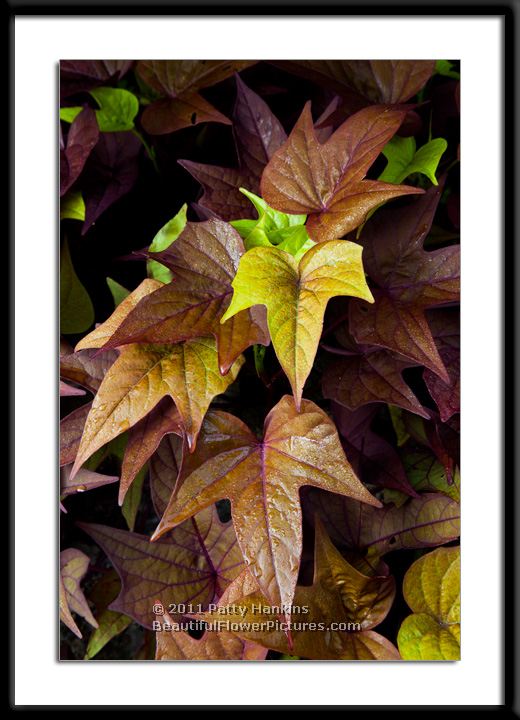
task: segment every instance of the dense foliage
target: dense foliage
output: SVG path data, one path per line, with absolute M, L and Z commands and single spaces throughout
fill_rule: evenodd
M 60 578 L 61 657 L 65 659 L 265 660 L 294 659 L 456 659 L 460 656 L 459 293 L 459 76 L 456 64 L 446 61 L 62 61 L 60 70 L 61 306 L 60 384 L 61 403 Z

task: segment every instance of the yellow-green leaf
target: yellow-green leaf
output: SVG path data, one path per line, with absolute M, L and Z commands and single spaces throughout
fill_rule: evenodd
M 398 646 L 404 660 L 460 660 L 460 547 L 439 548 L 415 561 L 408 570 L 404 578 L 403 589 L 404 598 L 414 614 L 406 618 L 402 624 L 398 634 Z
M 342 240 L 332 240 L 313 247 L 298 261 L 291 255 L 276 248 L 256 247 L 249 251 L 241 258 L 237 273 L 232 283 L 234 291 L 232 302 L 220 322 L 224 322 L 242 310 L 258 305 L 266 305 L 269 331 L 277 357 L 291 384 L 296 404 L 299 409 L 304 384 L 312 368 L 323 325 L 323 319 L 328 300 L 335 296 L 352 296 L 373 302 L 373 298 L 366 282 L 361 259 L 362 248 L 357 244 Z

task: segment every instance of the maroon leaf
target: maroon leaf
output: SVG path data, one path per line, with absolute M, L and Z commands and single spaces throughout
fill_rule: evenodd
M 161 518 L 165 511 L 176 484 L 181 467 L 183 456 L 183 443 L 181 438 L 174 434 L 167 434 L 162 440 L 159 446 L 150 459 L 150 487 L 152 500 L 157 516 Z M 201 445 L 204 429 L 203 423 L 197 447 Z M 206 414 L 205 423 L 208 416 Z
M 218 167 L 183 160 L 179 163 L 203 185 L 204 191 L 200 204 L 216 213 L 220 217 L 226 220 L 256 217 L 254 209 L 248 199 L 238 190 L 241 186 L 255 193 L 259 192 L 260 177 L 265 166 L 274 153 L 286 139 L 285 131 L 264 101 L 246 86 L 239 76 L 235 75 L 237 87 L 237 96 L 233 116 L 233 124 L 239 162 L 239 169 Z
M 141 141 L 129 130 L 128 132 L 103 132 L 95 149 L 92 153 L 85 171 L 85 179 L 82 187 L 85 203 L 85 220 L 81 234 L 85 234 L 90 227 L 101 215 L 105 210 L 131 190 L 137 180 L 139 165 L 139 156 L 141 148 Z
M 84 387 L 92 393 L 96 393 L 107 371 L 118 357 L 118 353 L 114 350 L 98 355 L 96 350 L 83 350 L 73 353 L 67 353 L 60 355 L 60 376 L 65 379 L 75 382 Z
M 306 227 L 310 237 L 318 242 L 340 238 L 363 223 L 369 211 L 386 201 L 407 194 L 423 193 L 417 188 L 364 179 L 367 172 L 385 145 L 397 131 L 406 113 L 406 109 L 390 109 L 385 106 L 372 106 L 353 115 L 323 144 L 319 143 L 314 128 L 309 101 L 286 142 L 273 155 L 263 173 L 261 183 L 261 195 L 269 205 L 280 211 L 291 214 L 309 214 Z
M 153 605 L 156 597 L 166 609 L 171 605 L 192 604 L 203 608 L 220 597 L 228 585 L 244 567 L 232 523 L 222 524 L 219 520 L 216 511 L 212 506 L 175 529 L 162 540 L 152 543 L 143 535 L 95 524 L 78 523 L 80 527 L 98 543 L 110 558 L 122 581 L 122 588 L 118 597 L 108 608 L 128 615 L 145 627 L 151 628 L 154 618 Z
M 62 498 L 66 497 L 70 495 L 87 491 L 109 484 L 117 482 L 119 478 L 116 476 L 111 476 L 105 475 L 82 468 L 75 474 L 72 480 L 70 478 L 70 472 L 73 465 L 62 467 L 60 482 L 60 491 Z
M 104 85 L 114 80 L 117 80 L 123 77 L 133 64 L 133 61 L 125 60 L 62 60 L 60 63 L 60 97 L 63 98 L 80 92 L 87 91 L 100 85 Z
M 188 223 L 179 238 L 166 251 L 149 254 L 167 267 L 173 272 L 173 281 L 142 298 L 119 326 L 104 347 L 113 348 L 130 343 L 175 343 L 213 334 L 217 342 L 220 370 L 224 375 L 243 351 L 252 344 L 268 345 L 270 341 L 266 323 L 266 312 L 264 307 L 255 307 L 241 312 L 222 325 L 219 321 L 230 303 L 233 292 L 231 284 L 235 276 L 240 258 L 244 252 L 243 242 L 238 233 L 228 224 L 220 220 L 210 220 L 203 223 Z
M 254 63 L 250 61 L 198 60 L 138 61 L 137 72 L 150 87 L 164 98 L 156 101 L 146 108 L 142 117 L 143 128 L 150 134 L 164 134 L 204 122 L 218 122 L 230 125 L 229 120 L 219 112 L 199 94 L 198 90 L 216 84 L 238 71 Z
M 336 332 L 336 337 L 343 347 L 336 349 L 325 346 L 325 348 L 341 356 L 327 366 L 322 379 L 322 390 L 324 397 L 338 402 L 351 410 L 355 410 L 364 405 L 376 402 L 380 402 L 398 406 L 429 419 L 429 416 L 403 379 L 402 371 L 414 364 L 396 354 L 383 349 L 357 345 L 344 329 L 341 334 Z
M 90 402 L 78 408 L 64 418 L 60 422 L 60 466 L 67 465 L 74 462 L 78 450 L 86 419 L 91 408 L 92 403 Z
M 434 72 L 435 60 L 300 60 L 275 63 L 283 66 L 287 71 L 302 75 L 318 83 L 332 89 L 347 100 L 352 112 L 369 103 L 402 103 L 413 97 L 426 83 Z
M 143 127 L 151 135 L 169 134 L 178 130 L 205 122 L 215 122 L 230 125 L 231 121 L 218 111 L 198 93 L 193 93 L 176 99 L 166 98 L 157 101 L 145 109 L 142 118 Z
M 439 409 L 441 419 L 444 423 L 455 414 L 460 412 L 460 342 L 459 313 L 458 309 L 447 309 L 442 311 L 436 311 L 428 314 L 429 323 L 441 358 L 447 369 L 449 377 L 449 383 L 445 382 L 435 374 L 428 369 L 424 369 L 424 380 L 432 397 L 436 403 Z
M 122 505 L 126 494 L 136 476 L 158 447 L 163 437 L 170 433 L 182 434 L 181 418 L 170 398 L 164 398 L 145 418 L 130 428 L 122 466 L 119 494 L 119 504 Z
M 408 481 L 403 465 L 396 451 L 385 439 L 372 431 L 371 426 L 377 411 L 377 405 L 366 405 L 353 412 L 334 402 L 332 406 L 334 418 L 344 446 L 347 457 L 362 481 L 387 488 L 396 489 L 410 496 L 418 495 Z
M 369 221 L 363 231 L 360 241 L 364 247 L 363 260 L 366 271 L 379 288 L 374 290 L 375 303 L 370 305 L 353 301 L 350 306 L 350 328 L 357 342 L 384 347 L 428 368 L 446 381 L 449 377 L 435 344 L 424 312 L 427 308 L 459 301 L 460 246 L 453 246 L 429 252 L 423 250 L 423 242 L 430 229 L 444 184 L 441 180 L 439 186 L 434 186 L 422 197 L 401 208 L 383 208 Z
M 81 396 L 85 395 L 85 391 L 81 388 L 77 388 L 62 381 L 60 381 L 59 389 L 59 393 L 60 397 L 71 396 Z
M 67 138 L 66 147 L 60 149 L 60 195 L 63 196 L 79 177 L 89 156 L 96 145 L 100 136 L 99 129 L 95 113 L 91 108 L 85 107 L 74 120 L 71 124 Z

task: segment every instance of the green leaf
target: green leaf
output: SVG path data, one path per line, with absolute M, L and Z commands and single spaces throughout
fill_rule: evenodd
M 90 297 L 78 278 L 73 267 L 67 242 L 62 245 L 60 257 L 60 329 L 63 334 L 72 334 L 84 332 L 94 323 L 94 309 Z
M 111 570 L 95 585 L 89 599 L 94 603 L 98 620 L 98 626 L 90 635 L 84 660 L 89 660 L 96 656 L 108 642 L 121 633 L 132 624 L 132 618 L 118 612 L 107 609 L 109 605 L 117 596 L 121 588 L 121 583 L 115 571 Z
M 85 204 L 81 192 L 77 191 L 69 191 L 60 201 L 60 219 L 70 219 L 84 221 L 85 219 Z
M 294 256 L 296 260 L 300 260 L 306 252 L 317 244 L 308 237 L 308 235 L 304 225 L 292 227 L 277 231 L 276 235 L 280 237 L 281 241 L 277 246 L 279 250 L 282 250 Z
M 453 71 L 454 64 L 449 61 L 445 60 L 437 60 L 435 66 L 435 73 L 443 76 L 455 79 L 460 79 L 460 73 L 454 70 Z
M 460 547 L 439 548 L 415 561 L 407 571 L 403 583 L 403 595 L 413 614 L 404 619 L 398 634 L 398 646 L 403 660 L 460 660 Z
M 435 174 L 441 157 L 447 148 L 447 141 L 441 137 L 431 140 L 417 151 L 414 137 L 403 137 L 395 136 L 387 144 L 382 151 L 388 161 L 386 168 L 379 177 L 380 181 L 399 184 L 412 173 L 420 173 L 426 176 L 434 185 L 438 184 Z
M 149 252 L 161 252 L 165 250 L 178 238 L 185 228 L 187 221 L 187 204 L 184 204 L 176 215 L 163 226 L 155 236 L 149 248 Z M 147 260 L 147 272 L 148 276 L 164 283 L 169 283 L 172 279 L 172 274 L 169 269 L 156 260 Z
M 305 227 L 306 215 L 290 215 L 279 212 L 268 206 L 262 198 L 240 187 L 240 191 L 250 199 L 259 215 L 258 220 L 236 220 L 229 223 L 240 233 L 247 251 L 255 247 L 271 247 L 276 246 L 280 249 L 292 255 L 298 260 L 315 244 L 309 237 Z
M 81 112 L 83 109 L 83 107 L 76 106 L 74 107 L 68 107 L 60 108 L 60 120 L 68 123 L 72 123 L 75 119 Z
M 259 218 L 265 213 L 269 221 L 268 230 L 279 229 L 305 224 L 307 216 L 303 214 L 288 214 L 278 211 L 271 207 L 260 197 L 249 191 L 244 188 L 239 188 L 240 192 L 246 196 L 251 201 L 258 213 Z
M 142 497 L 143 485 L 147 470 L 147 464 L 137 473 L 125 496 L 121 510 L 130 531 L 134 530 L 137 513 Z
M 419 492 L 439 492 L 449 497 L 460 503 L 460 474 L 457 467 L 453 474 L 453 478 L 449 481 L 444 467 L 432 454 L 427 451 L 419 451 L 405 454 L 403 460 L 407 476 L 413 488 Z
M 120 284 L 116 281 L 111 278 L 107 277 L 106 281 L 112 295 L 116 308 L 131 292 L 125 288 Z
M 402 416 L 402 409 L 393 405 L 388 405 L 388 407 L 394 431 L 396 436 L 398 448 L 402 446 L 409 440 L 410 436 L 406 429 Z
M 99 127 L 102 132 L 115 132 L 132 130 L 134 127 L 134 121 L 139 109 L 139 102 L 137 97 L 133 93 L 120 88 L 101 87 L 90 90 L 90 95 L 95 99 L 99 106 L 96 115 Z

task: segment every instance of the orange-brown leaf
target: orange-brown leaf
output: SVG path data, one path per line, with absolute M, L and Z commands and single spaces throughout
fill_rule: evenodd
M 240 426 L 241 442 L 204 462 L 186 478 L 173 496 L 153 537 L 155 539 L 219 499 L 229 498 L 238 541 L 246 563 L 257 580 L 262 591 L 273 604 L 291 605 L 297 579 L 302 546 L 301 514 L 299 488 L 304 485 L 311 485 L 377 506 L 381 505 L 358 480 L 345 457 L 334 425 L 325 413 L 312 402 L 304 400 L 299 414 L 295 409 L 292 397 L 285 396 L 266 418 L 263 441 L 259 442 L 240 421 L 235 419 L 234 424 Z

